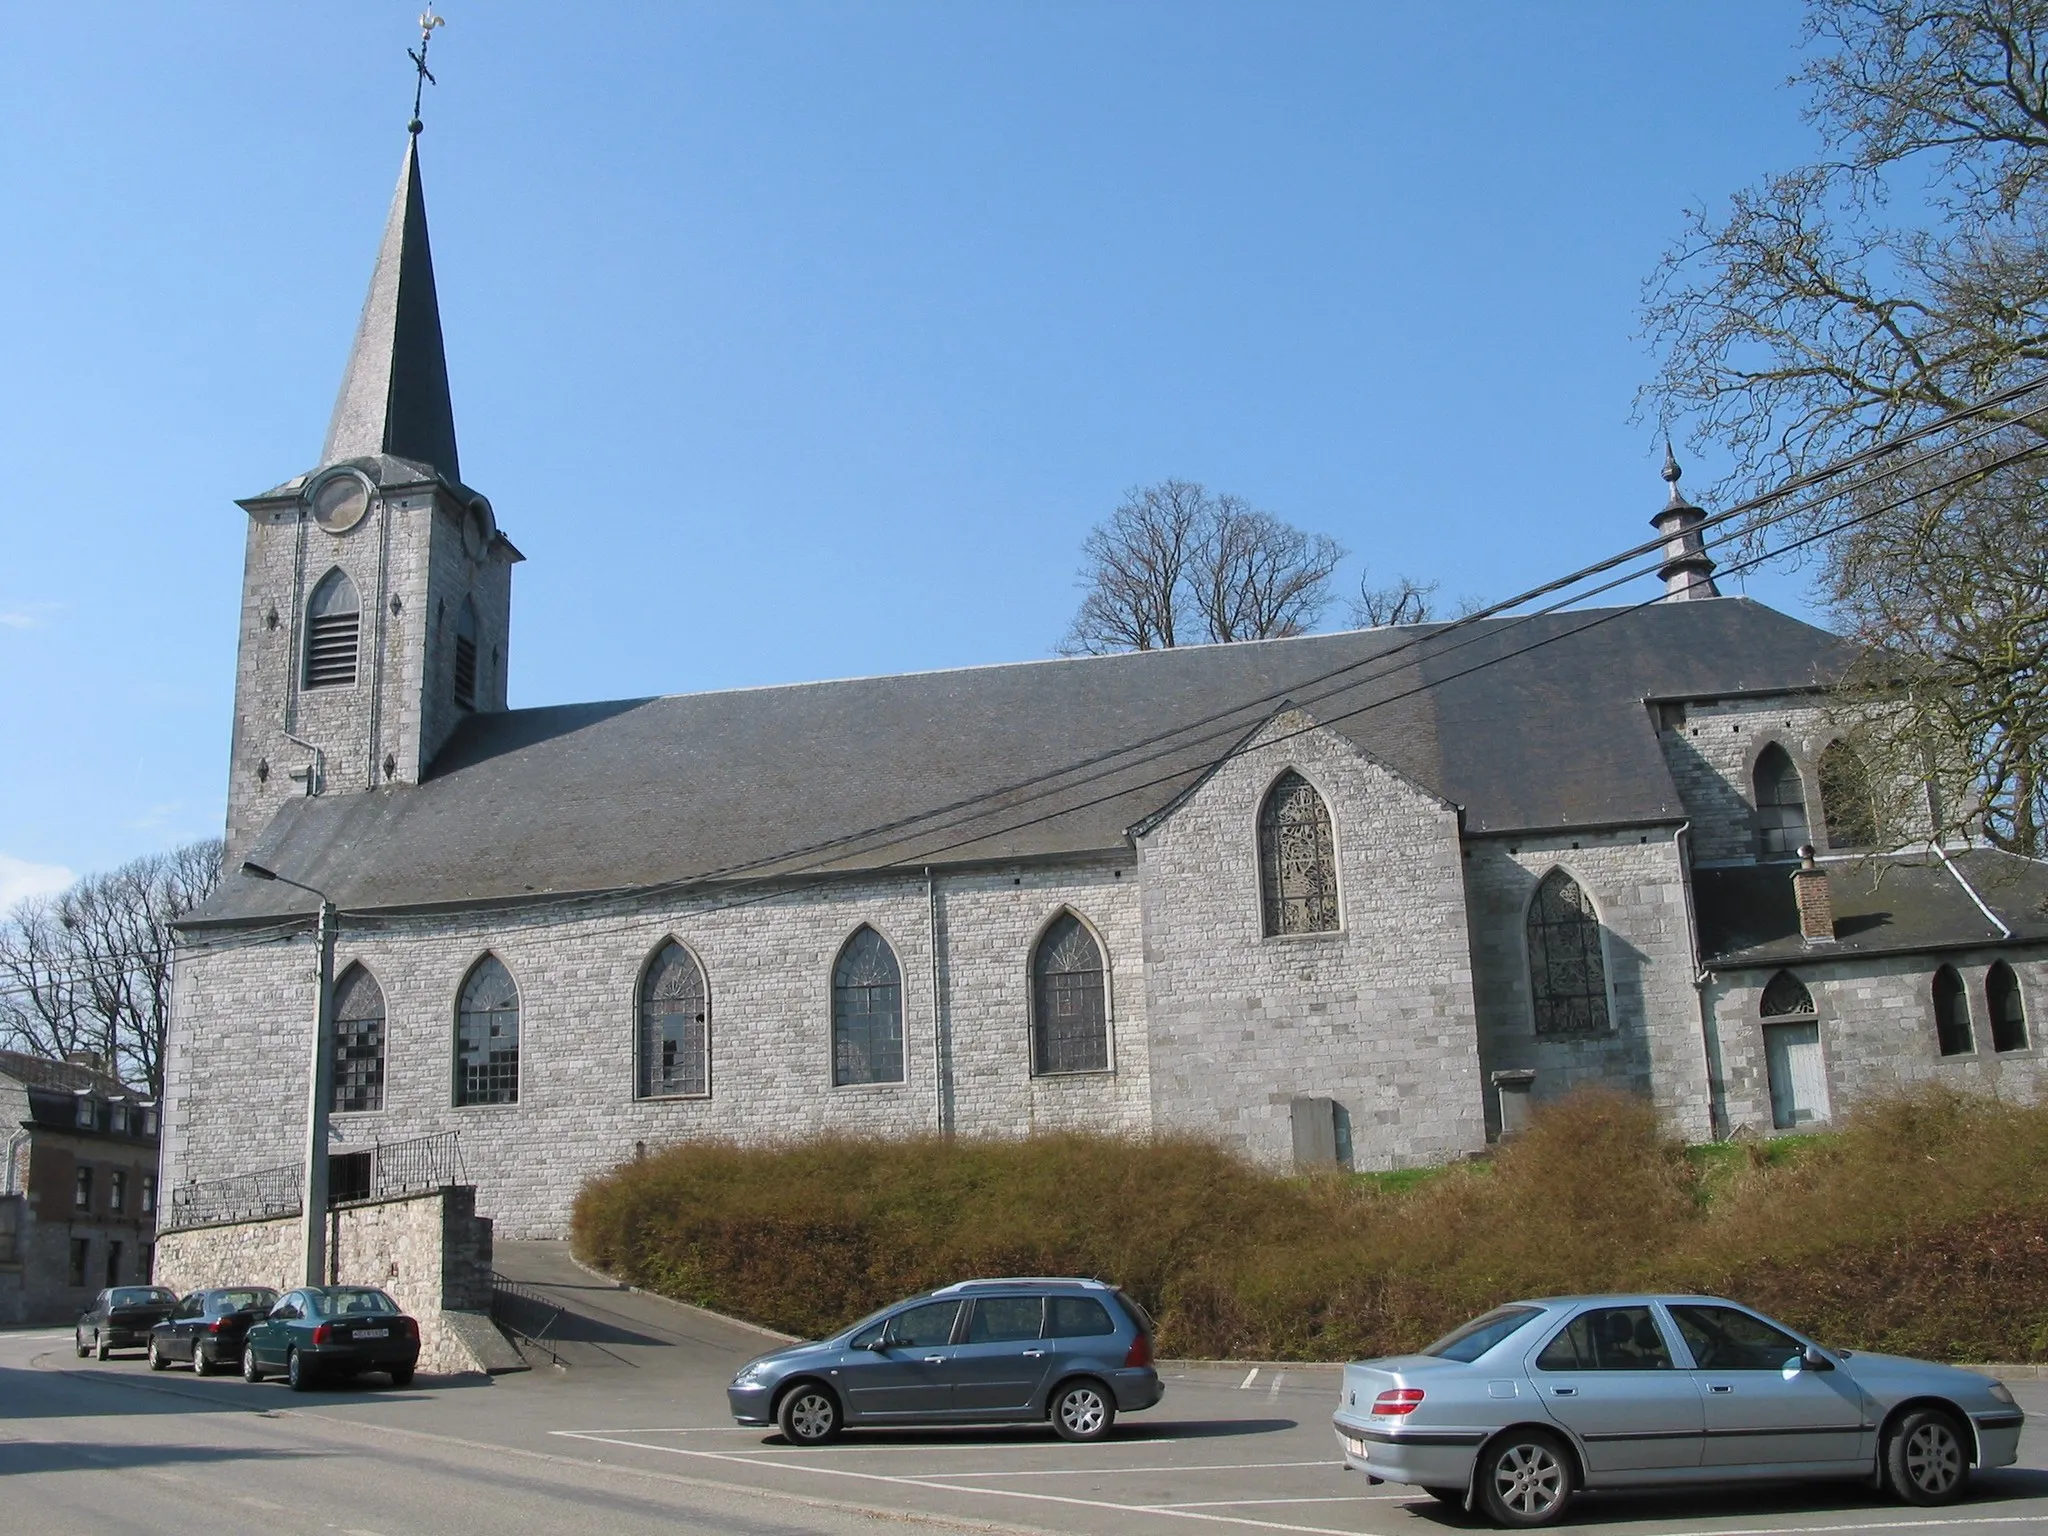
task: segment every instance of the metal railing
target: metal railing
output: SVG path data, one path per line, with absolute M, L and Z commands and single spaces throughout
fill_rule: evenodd
M 301 1212 L 304 1169 L 302 1164 L 285 1164 L 205 1181 L 194 1180 L 171 1189 L 170 1229 L 291 1216 Z M 367 1192 L 361 1179 L 331 1183 L 330 1205 L 416 1193 L 468 1182 L 457 1132 L 449 1131 L 391 1143 L 377 1143 L 366 1149 L 330 1153 L 331 1162 L 346 1156 L 368 1158 Z
M 553 1364 L 560 1366 L 563 1359 L 547 1337 L 564 1315 L 564 1309 L 547 1296 L 510 1280 L 493 1270 L 492 1275 L 493 1293 L 491 1311 L 492 1320 L 522 1342 L 547 1354 Z

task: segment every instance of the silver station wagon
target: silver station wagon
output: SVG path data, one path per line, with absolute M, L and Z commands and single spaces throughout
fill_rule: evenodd
M 1826 1349 L 1748 1308 L 1711 1296 L 1558 1297 L 1512 1303 L 1478 1317 L 1417 1354 L 1348 1364 L 1334 1421 L 1347 1466 L 1380 1480 L 1420 1486 L 1437 1498 L 1517 1528 L 1554 1522 L 1578 1490 L 1837 1477 L 1875 1482 L 1910 1504 L 1938 1505 L 1960 1497 L 1971 1468 L 2013 1464 L 2024 1417 L 2004 1384 L 1955 1367 L 1884 1355 Z

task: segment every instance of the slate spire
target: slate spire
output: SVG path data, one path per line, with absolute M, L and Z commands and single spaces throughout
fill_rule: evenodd
M 428 464 L 450 482 L 461 478 L 429 240 L 415 131 L 408 136 L 407 151 L 365 303 L 322 452 L 321 466 L 349 459 L 387 454 Z

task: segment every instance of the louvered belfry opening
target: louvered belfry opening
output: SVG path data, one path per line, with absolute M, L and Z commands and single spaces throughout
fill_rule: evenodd
M 304 684 L 307 689 L 352 685 L 357 681 L 360 621 L 359 603 L 356 590 L 346 573 L 337 568 L 331 571 L 319 582 L 309 603 Z
M 454 651 L 454 701 L 461 709 L 474 711 L 475 707 L 477 674 L 477 619 L 473 601 L 465 598 L 457 623 Z

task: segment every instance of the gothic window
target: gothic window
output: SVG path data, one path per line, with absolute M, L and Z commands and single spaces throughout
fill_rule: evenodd
M 1818 766 L 1823 815 L 1829 846 L 1835 849 L 1871 848 L 1878 842 L 1877 819 L 1868 776 L 1862 759 L 1848 743 L 1836 740 L 1823 751 Z
M 1257 832 L 1263 903 L 1263 931 L 1267 936 L 1334 931 L 1338 928 L 1338 892 L 1331 821 L 1321 795 L 1295 771 L 1289 770 L 1274 782 L 1261 808 Z
M 454 648 L 454 700 L 459 708 L 474 711 L 477 693 L 477 645 L 478 619 L 473 601 L 465 596 L 456 624 Z
M 1109 1067 L 1108 1017 L 1105 970 L 1101 950 L 1088 928 L 1069 912 L 1052 923 L 1041 937 L 1033 956 L 1032 1070 L 1036 1074 L 1103 1071 Z
M 1753 774 L 1757 820 L 1759 856 L 1767 860 L 1796 856 L 1798 848 L 1809 841 L 1803 785 L 1796 766 L 1782 746 L 1772 742 L 1758 757 Z
M 904 1081 L 901 971 L 892 949 L 876 930 L 863 926 L 845 943 L 833 972 L 833 1045 L 835 1085 Z
M 1965 985 L 1953 967 L 1943 966 L 1936 972 L 1932 986 L 1932 998 L 1939 1053 L 1943 1056 L 1970 1054 L 1975 1048 Z
M 1760 1012 L 1763 1017 L 1775 1017 L 1789 1015 L 1812 1015 L 1815 1011 L 1809 990 L 1798 978 L 1788 971 L 1780 971 L 1766 984 L 1761 997 Z
M 355 586 L 345 572 L 335 567 L 316 586 L 308 605 L 304 681 L 307 689 L 352 685 L 357 680 L 360 606 Z
M 516 1103 L 518 1099 L 520 1005 L 516 986 L 507 968 L 494 956 L 486 955 L 473 967 L 462 988 L 458 1007 L 456 1101 L 458 1106 Z
M 1992 966 L 1986 977 L 1986 998 L 1993 1035 L 1994 1051 L 2001 1052 L 2024 1050 L 2029 1045 L 2023 1000 L 2015 972 L 2002 960 Z
M 704 973 L 692 953 L 672 939 L 662 946 L 647 970 L 642 983 L 639 1013 L 639 1096 L 646 1097 L 703 1096 L 709 1095 L 708 1026 L 708 998 Z
M 333 1012 L 334 1019 L 332 1109 L 337 1112 L 382 1110 L 385 1064 L 385 1001 L 378 982 L 364 966 L 352 965 L 335 985 Z
M 1528 914 L 1527 927 L 1535 1032 L 1540 1036 L 1580 1036 L 1606 1033 L 1610 1027 L 1600 921 L 1582 887 L 1561 869 L 1554 869 L 1542 880 Z

